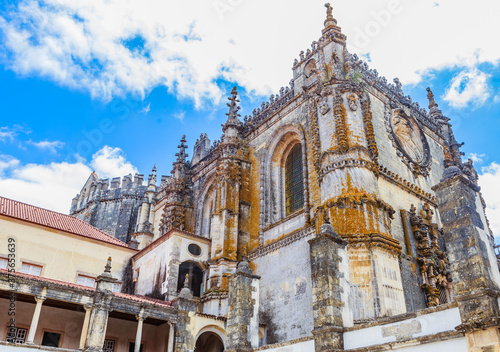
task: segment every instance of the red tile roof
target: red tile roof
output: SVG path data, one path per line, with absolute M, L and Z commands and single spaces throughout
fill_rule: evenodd
M 6 198 L 0 196 L 0 215 L 6 216 L 41 225 L 55 229 L 65 231 L 70 233 L 119 246 L 130 248 L 127 244 L 113 237 L 102 231 L 79 219 L 72 216 L 59 213 L 31 205 Z
M 51 283 L 52 284 L 59 286 L 70 288 L 83 290 L 91 292 L 95 292 L 96 288 L 54 279 L 18 272 L 10 272 L 6 269 L 0 269 L 0 274 L 11 275 L 17 277 L 29 279 L 34 281 Z M 127 299 L 139 302 L 150 303 L 155 305 L 173 307 L 172 302 L 155 299 L 148 297 L 140 295 L 134 295 L 121 293 L 117 292 L 112 292 L 115 296 L 120 298 Z

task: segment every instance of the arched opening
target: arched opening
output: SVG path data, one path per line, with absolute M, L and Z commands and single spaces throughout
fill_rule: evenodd
M 304 205 L 303 169 L 302 158 L 302 146 L 300 143 L 296 143 L 289 152 L 285 164 L 285 195 L 286 215 L 291 214 L 298 210 L 302 209 Z
M 307 183 L 307 159 L 305 138 L 302 130 L 300 126 L 290 125 L 285 125 L 275 132 L 266 145 L 266 151 L 263 157 L 263 162 L 261 182 L 261 189 L 264 189 L 264 196 L 266 200 L 263 207 L 261 220 L 263 228 L 273 224 L 302 209 L 308 208 Z M 306 212 L 303 216 L 307 216 Z
M 220 352 L 224 351 L 224 346 L 222 341 L 220 337 L 216 334 L 212 332 L 205 332 L 200 335 L 196 341 L 194 352 Z
M 210 231 L 211 227 L 211 223 L 212 215 L 214 207 L 215 199 L 214 185 L 212 184 L 209 188 L 201 205 L 201 228 L 200 235 L 207 238 L 211 237 Z
M 194 296 L 199 297 L 201 296 L 201 288 L 203 280 L 203 272 L 198 265 L 192 262 L 183 262 L 179 267 L 177 291 L 178 293 L 183 288 L 185 279 L 187 273 L 189 276 L 189 287 L 192 292 Z

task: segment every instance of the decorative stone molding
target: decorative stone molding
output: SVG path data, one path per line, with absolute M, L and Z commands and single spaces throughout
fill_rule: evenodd
M 369 95 L 365 93 L 361 101 L 362 110 L 365 133 L 371 158 L 376 164 L 378 161 L 378 150 L 375 137 L 374 129 L 372 121 L 371 102 Z
M 362 167 L 366 168 L 372 171 L 378 175 L 379 167 L 376 163 L 359 158 L 360 159 L 346 159 L 338 161 L 333 162 L 325 165 L 321 168 L 319 172 L 319 176 L 320 180 L 327 174 L 333 170 L 346 168 L 355 167 L 357 168 Z
M 321 142 L 319 133 L 319 129 L 317 109 L 317 104 L 314 99 L 309 106 L 309 119 L 311 123 L 311 140 L 313 159 L 313 163 L 315 167 L 317 173 L 319 173 L 321 166 Z
M 346 120 L 347 118 L 346 109 L 344 105 L 341 91 L 339 89 L 335 91 L 334 106 L 334 118 L 337 138 L 340 152 L 344 153 L 348 151 L 349 148 L 347 136 L 347 131 Z
M 254 260 L 257 258 L 265 255 L 280 248 L 287 246 L 301 239 L 306 237 L 311 236 L 315 233 L 315 229 L 314 225 L 309 227 L 306 227 L 293 232 L 287 236 L 272 243 L 258 248 L 254 251 L 249 254 L 249 259 Z
M 397 185 L 403 189 L 410 192 L 421 199 L 432 204 L 432 205 L 436 206 L 436 197 L 430 193 L 425 191 L 421 188 L 414 184 L 404 179 L 399 175 L 389 170 L 385 167 L 383 165 L 379 165 L 380 176 L 381 175 L 389 181 Z
M 402 248 L 398 241 L 388 236 L 383 234 L 374 233 L 372 234 L 367 234 L 343 235 L 342 237 L 346 239 L 348 243 L 351 248 L 356 248 L 365 246 L 370 247 L 375 247 L 385 249 L 398 255 L 400 255 L 402 251 Z

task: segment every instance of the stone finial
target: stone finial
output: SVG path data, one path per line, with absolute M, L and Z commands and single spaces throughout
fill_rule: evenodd
M 435 101 L 434 99 L 434 95 L 431 90 L 429 86 L 427 89 L 426 87 L 427 93 L 428 91 L 427 97 L 429 101 L 429 109 L 436 108 L 438 107 L 438 105 Z
M 110 257 L 108 257 L 104 272 L 107 273 L 111 273 L 111 264 L 112 258 Z
M 327 17 L 325 21 L 324 22 L 325 28 L 327 28 L 333 25 L 336 25 L 337 23 L 336 18 L 335 20 L 332 14 L 332 5 L 331 7 L 330 3 L 326 3 L 325 6 L 327 10 Z
M 155 175 L 157 170 L 157 167 L 155 163 L 154 166 L 152 170 L 152 174 Z

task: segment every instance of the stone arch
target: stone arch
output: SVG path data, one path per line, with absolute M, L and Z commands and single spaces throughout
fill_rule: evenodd
M 183 288 L 185 279 L 187 273 L 189 276 L 189 287 L 195 297 L 200 297 L 202 292 L 203 278 L 203 270 L 201 266 L 197 263 L 192 261 L 184 261 L 179 266 L 178 272 L 177 293 Z
M 315 74 L 317 71 L 316 59 L 311 59 L 305 64 L 304 69 L 304 74 L 306 78 L 308 78 Z
M 227 345 L 227 334 L 225 330 L 221 327 L 216 325 L 208 325 L 203 327 L 197 332 L 195 340 L 197 345 L 200 337 L 205 334 L 212 334 L 216 336 L 221 341 L 223 349 L 225 349 Z M 213 352 L 211 351 L 206 351 L 209 352 Z
M 261 177 L 261 190 L 263 190 L 263 194 L 261 194 L 261 229 L 266 226 L 270 225 L 286 217 L 284 185 L 284 168 L 287 157 L 294 146 L 299 143 L 301 144 L 302 155 L 302 159 L 304 203 L 304 208 L 307 212 L 309 208 L 308 194 L 307 158 L 305 134 L 302 127 L 298 124 L 288 124 L 279 128 L 272 136 L 266 146 L 262 164 Z
M 211 216 L 215 208 L 216 195 L 215 178 L 215 173 L 213 169 L 208 175 L 207 179 L 204 183 L 201 190 L 199 198 L 197 198 L 201 201 L 197 204 L 196 215 L 196 227 L 195 234 L 204 237 L 210 238 Z

